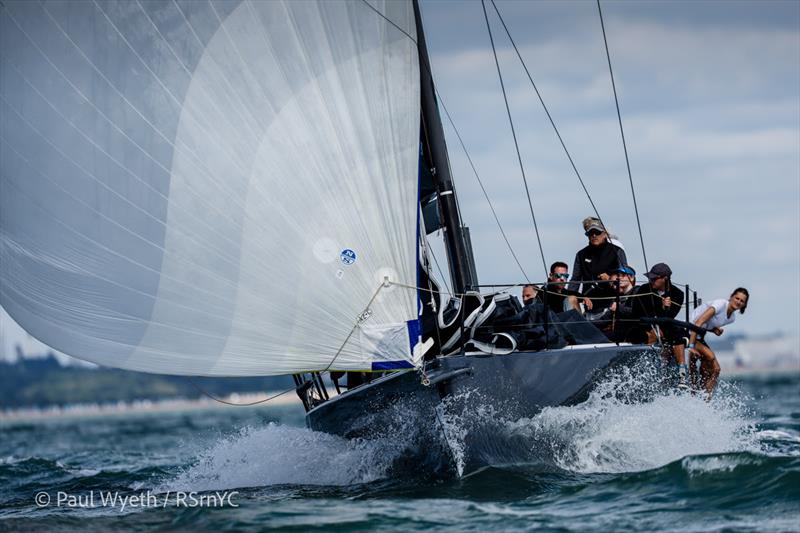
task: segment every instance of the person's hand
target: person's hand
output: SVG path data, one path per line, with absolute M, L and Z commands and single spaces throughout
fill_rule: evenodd
M 723 329 L 719 327 L 716 327 L 711 330 L 715 335 L 720 336 L 723 334 Z
M 586 310 L 592 310 L 593 304 L 592 306 L 592 301 L 588 298 L 584 298 L 583 301 L 584 307 L 585 305 Z
M 667 298 L 663 298 L 663 308 L 666 309 L 670 308 L 672 302 L 670 297 L 665 297 Z
M 609 274 L 605 273 L 601 273 L 599 276 L 599 279 L 603 281 L 608 281 L 610 278 Z

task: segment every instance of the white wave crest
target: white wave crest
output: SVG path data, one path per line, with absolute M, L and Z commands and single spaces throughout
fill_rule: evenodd
M 657 368 L 624 369 L 600 384 L 585 402 L 572 406 L 547 407 L 531 418 L 508 417 L 509 407 L 488 403 L 475 391 L 445 401 L 440 417 L 459 475 L 470 469 L 469 445 L 464 442 L 480 440 L 481 460 L 496 465 L 525 464 L 549 469 L 553 467 L 579 473 L 617 473 L 641 471 L 659 467 L 689 456 L 747 451 L 761 452 L 761 444 L 744 395 L 731 384 L 721 384 L 712 402 L 705 402 L 702 396 L 679 392 L 666 387 Z M 448 404 L 459 406 L 448 411 Z
M 400 452 L 400 445 L 387 439 L 368 441 L 358 439 L 348 440 L 339 437 L 302 428 L 284 426 L 271 423 L 263 428 L 248 427 L 229 437 L 223 439 L 201 454 L 195 464 L 157 490 L 164 491 L 188 490 L 197 491 L 289 484 L 341 486 L 370 482 L 386 477 L 393 460 Z
M 712 401 L 665 387 L 657 374 L 625 371 L 604 381 L 584 402 L 573 406 L 548 407 L 530 418 L 513 417 L 514 405 L 499 405 L 475 390 L 446 398 L 433 413 L 409 412 L 399 405 L 395 412 L 375 414 L 391 422 L 385 431 L 368 439 L 346 439 L 305 429 L 271 424 L 263 428 L 247 428 L 218 442 L 200 455 L 196 463 L 162 488 L 166 490 L 210 490 L 285 484 L 341 486 L 371 482 L 395 475 L 394 463 L 413 447 L 433 456 L 433 446 L 439 445 L 451 459 L 459 477 L 486 465 L 532 465 L 581 473 L 621 473 L 653 469 L 692 456 L 745 452 L 763 453 L 763 445 L 744 396 L 734 385 L 722 383 Z M 423 433 L 434 440 L 418 441 Z M 427 467 L 418 461 L 418 468 Z

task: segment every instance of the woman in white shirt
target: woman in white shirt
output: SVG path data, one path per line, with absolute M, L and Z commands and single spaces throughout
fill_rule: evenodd
M 691 322 L 707 331 L 711 331 L 718 336 L 722 335 L 723 327 L 735 321 L 735 313 L 737 309 L 742 315 L 745 311 L 749 300 L 749 292 L 743 286 L 734 290 L 729 299 L 720 299 L 705 303 L 694 310 L 691 317 Z M 705 333 L 699 334 L 693 330 L 690 334 L 689 352 L 690 356 L 690 368 L 693 384 L 696 380 L 695 369 L 697 359 L 701 359 L 700 370 L 701 385 L 706 389 L 709 399 L 716 385 L 720 370 L 715 354 L 704 340 Z

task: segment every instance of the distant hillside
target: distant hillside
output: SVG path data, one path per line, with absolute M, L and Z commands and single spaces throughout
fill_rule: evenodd
M 150 374 L 106 368 L 88 368 L 76 366 L 63 366 L 52 356 L 36 359 L 19 359 L 14 363 L 0 362 L 0 409 L 23 407 L 40 407 L 81 403 L 106 403 L 119 401 L 150 400 L 172 398 L 196 398 L 202 396 L 192 382 L 212 394 L 222 396 L 235 392 L 251 392 L 283 390 L 292 386 L 293 382 L 290 376 L 241 378 L 191 378 Z

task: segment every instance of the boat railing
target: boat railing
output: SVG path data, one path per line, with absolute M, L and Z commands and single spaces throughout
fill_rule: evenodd
M 325 372 L 313 372 L 294 375 L 296 389 L 307 411 L 329 400 L 332 394 L 340 395 L 352 389 L 369 383 L 382 375 L 368 372 L 331 372 L 330 376 L 333 389 L 327 388 L 322 376 Z M 691 311 L 703 303 L 696 290 L 692 290 L 689 284 L 671 283 L 675 286 L 682 287 L 684 294 L 684 302 L 680 304 L 684 312 L 684 321 L 675 318 L 657 317 L 613 318 L 619 323 L 634 322 L 648 326 L 674 326 L 696 331 L 700 329 L 690 322 Z M 531 285 L 542 294 L 541 301 L 545 310 L 549 309 L 548 302 L 548 294 L 560 294 L 545 288 L 553 282 L 540 282 L 480 284 L 469 289 L 485 296 L 492 296 L 520 289 L 527 285 Z M 519 326 L 507 325 L 503 327 L 507 330 L 519 329 L 541 326 L 544 330 L 545 339 L 550 339 L 550 329 L 569 322 L 561 322 L 555 317 L 551 317 L 549 312 L 542 312 L 542 322 L 527 323 Z M 618 309 L 622 300 L 652 296 L 661 297 L 653 292 L 623 295 L 619 293 L 619 281 L 599 280 L 585 280 L 589 283 L 616 283 L 614 296 L 590 296 L 592 300 L 615 299 Z M 492 327 L 491 325 L 472 327 L 465 323 L 465 313 L 460 313 L 461 346 L 451 355 L 466 355 L 469 342 L 469 331 L 479 331 L 484 327 Z M 441 291 L 442 296 L 463 300 L 466 294 L 457 295 Z M 347 384 L 340 383 L 340 378 L 348 376 Z M 353 382 L 353 376 L 360 378 Z M 443 300 L 440 305 L 448 305 Z M 569 285 L 564 281 L 563 286 Z
M 688 283 L 684 284 L 670 280 L 671 285 L 683 288 L 684 300 L 682 304 L 671 303 L 672 307 L 678 305 L 684 310 L 684 320 L 680 321 L 675 318 L 653 317 L 621 317 L 613 316 L 600 322 L 634 323 L 655 326 L 673 325 L 692 330 L 696 329 L 690 320 L 691 312 L 702 304 L 702 300 L 698 295 L 697 291 L 692 289 Z M 541 296 L 541 301 L 545 309 L 549 309 L 548 300 L 549 295 L 563 296 L 560 292 L 546 289 L 556 283 L 568 288 L 569 282 L 553 282 L 549 280 L 544 282 L 528 282 L 481 284 L 473 286 L 472 289 L 484 295 L 495 295 L 532 285 Z M 653 296 L 664 298 L 655 292 L 636 293 L 632 290 L 629 294 L 621 294 L 619 290 L 619 280 L 595 279 L 591 280 L 582 280 L 581 283 L 598 284 L 613 284 L 614 296 L 591 296 L 577 295 L 578 298 L 588 298 L 592 300 L 605 300 L 614 299 L 619 310 L 621 301 Z M 509 329 L 520 328 L 520 329 L 540 326 L 544 329 L 545 339 L 549 338 L 550 327 L 568 323 L 550 319 L 550 313 L 544 311 L 541 322 L 531 322 L 518 326 L 504 326 Z M 464 324 L 465 316 L 461 315 L 462 339 L 466 331 Z M 466 343 L 462 343 L 461 354 L 465 352 Z M 477 326 L 476 330 L 480 330 L 481 326 Z

